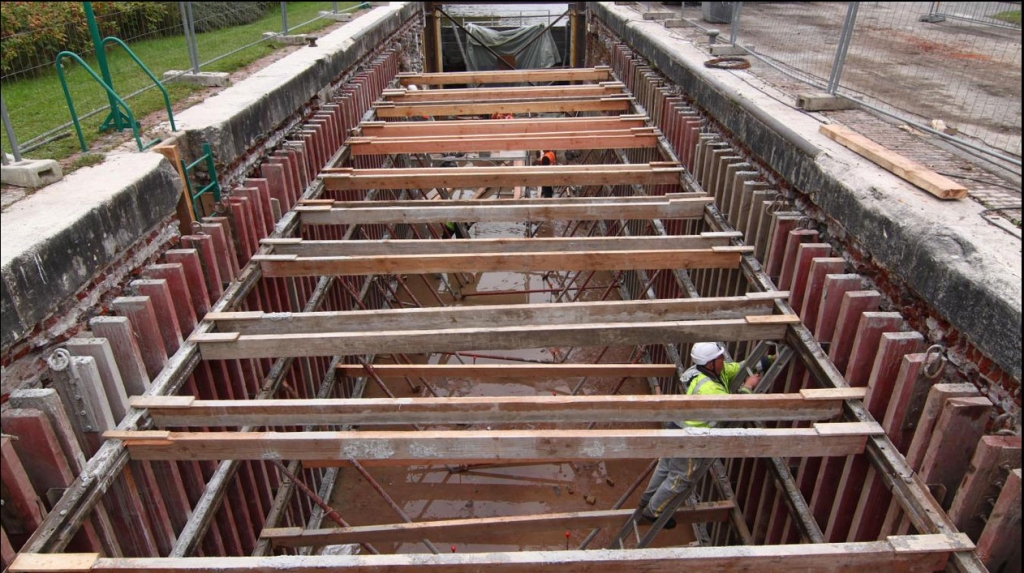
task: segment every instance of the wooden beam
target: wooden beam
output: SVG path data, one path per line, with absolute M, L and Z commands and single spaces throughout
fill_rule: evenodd
M 489 115 L 495 113 L 508 113 L 515 114 L 538 113 L 612 112 L 622 113 L 630 111 L 631 97 L 625 95 L 596 98 L 587 98 L 536 100 L 507 102 L 499 101 L 452 103 L 430 103 L 403 105 L 381 103 L 375 104 L 373 108 L 377 117 L 384 118 L 480 115 Z
M 483 379 L 488 380 L 518 380 L 522 381 L 559 379 L 570 377 L 602 378 L 607 377 L 670 377 L 676 374 L 676 364 L 602 364 L 421 364 L 373 365 L 377 375 L 384 379 L 406 377 Z M 354 377 L 361 377 L 366 375 L 365 367 L 357 364 L 338 364 L 335 369 L 339 376 Z
M 631 130 L 618 130 L 550 133 L 538 133 L 526 138 L 519 134 L 492 134 L 456 136 L 443 136 L 416 138 L 412 137 L 395 138 L 389 137 L 353 137 L 348 140 L 352 156 L 373 155 L 385 155 L 405 153 L 446 153 L 496 151 L 563 150 L 654 148 L 658 143 L 658 133 L 651 128 L 635 128 Z
M 610 66 L 598 66 L 593 68 L 534 69 L 518 70 L 431 73 L 401 73 L 397 75 L 400 85 L 441 85 L 507 83 L 573 82 L 590 81 L 599 82 L 613 80 Z
M 566 346 L 629 346 L 663 343 L 692 343 L 704 340 L 736 341 L 755 340 L 778 340 L 783 337 L 787 326 L 800 321 L 795 315 L 780 316 L 780 320 L 760 323 L 753 320 L 756 316 L 739 319 L 688 321 L 597 323 L 574 325 L 550 325 L 539 331 L 536 325 L 408 331 L 302 333 L 267 335 L 241 335 L 237 333 L 195 333 L 189 340 L 198 344 L 203 359 L 255 358 L 358 355 L 363 354 L 445 352 L 475 350 L 502 350 Z
M 623 94 L 626 86 L 620 82 L 603 82 L 599 84 L 566 85 L 556 86 L 518 86 L 495 88 L 474 88 L 452 89 L 418 90 L 412 91 L 401 88 L 383 91 L 381 95 L 386 101 L 397 104 L 419 102 L 483 101 L 508 99 L 600 97 Z
M 649 459 L 661 457 L 700 457 L 710 452 L 719 457 L 810 457 L 843 456 L 862 453 L 867 437 L 883 431 L 874 422 L 814 424 L 812 428 L 782 429 L 743 428 L 664 430 L 557 430 L 435 431 L 229 432 L 107 431 L 104 438 L 122 440 L 134 460 L 261 460 L 271 457 L 290 460 L 340 460 L 355 459 L 383 465 L 401 465 L 431 463 L 470 464 L 514 460 L 525 462 L 625 459 Z
M 431 189 L 439 187 L 462 189 L 466 188 L 489 187 L 509 188 L 514 186 L 571 185 L 619 185 L 678 184 L 683 168 L 677 164 L 666 164 L 662 166 L 635 165 L 627 169 L 609 169 L 601 165 L 514 166 L 445 168 L 411 168 L 384 173 L 380 170 L 352 170 L 348 173 L 330 172 L 321 174 L 326 190 L 374 189 Z
M 919 164 L 841 125 L 832 124 L 819 126 L 819 131 L 823 134 L 903 179 L 941 199 L 951 200 L 965 198 L 969 192 L 966 187 Z
M 362 333 L 388 331 L 436 330 L 445 325 L 462 328 L 526 326 L 541 328 L 551 325 L 561 325 L 606 322 L 736 319 L 772 313 L 777 300 L 785 300 L 789 293 L 777 291 L 772 293 L 727 297 L 625 301 L 589 301 L 570 304 L 552 303 L 458 306 L 454 307 L 288 313 L 238 312 L 208 313 L 205 318 L 214 321 L 220 332 L 236 332 L 240 334 L 276 334 L 345 332 Z M 589 368 L 593 365 L 564 365 L 560 367 Z M 555 365 L 543 365 L 551 369 Z
M 706 249 L 729 246 L 733 238 L 741 238 L 742 234 L 738 232 L 726 233 L 703 233 L 699 235 L 604 237 L 505 238 L 464 240 L 460 241 L 425 239 L 343 240 L 329 241 L 294 239 L 264 239 L 260 243 L 272 246 L 272 255 L 293 255 L 301 257 L 429 255 L 462 255 L 476 253 L 520 253 L 596 251 L 634 251 L 668 249 Z
M 558 531 L 620 526 L 632 513 L 632 509 L 481 518 L 444 520 L 337 528 L 304 530 L 298 527 L 264 529 L 259 537 L 270 540 L 276 547 L 319 547 L 325 545 L 355 543 L 416 543 L 425 538 L 459 540 L 457 541 L 493 539 L 502 535 L 515 535 L 537 531 Z M 734 505 L 732 501 L 701 502 L 694 506 L 681 508 L 673 514 L 677 521 L 685 523 L 726 522 Z
M 340 207 L 336 205 L 300 205 L 294 208 L 304 225 L 434 223 L 453 221 L 504 222 L 519 221 L 667 219 L 696 219 L 702 217 L 705 206 L 714 202 L 712 197 L 690 197 L 662 200 L 653 197 L 643 201 L 563 201 L 546 199 L 478 201 L 470 205 L 454 202 L 411 201 L 404 205 L 373 206 L 365 203 L 359 207 Z
M 628 422 L 699 420 L 827 420 L 837 416 L 847 395 L 841 393 L 830 399 L 818 398 L 810 400 L 799 394 L 774 394 L 710 396 L 668 395 L 660 396 L 617 395 L 613 396 L 512 396 L 416 398 L 246 400 L 195 400 L 185 396 L 163 397 L 131 397 L 131 405 L 136 408 L 147 408 L 158 427 L 206 427 L 318 425 L 353 425 L 464 424 Z
M 368 333 L 383 330 L 436 330 L 441 324 L 466 328 L 529 325 L 533 327 L 572 323 L 741 318 L 774 312 L 775 301 L 785 300 L 787 293 L 775 292 L 768 296 L 753 294 L 740 297 L 723 297 L 696 299 L 662 299 L 647 301 L 593 301 L 568 304 L 554 303 L 464 306 L 460 307 L 330 311 L 324 312 L 218 312 L 206 314 L 206 319 L 215 321 L 221 333 L 238 333 L 244 335 L 262 335 L 308 333 Z M 569 367 L 591 367 L 579 365 L 565 364 Z
M 560 573 L 618 573 L 624 571 L 642 571 L 646 573 L 676 573 L 685 570 L 726 571 L 757 571 L 761 573 L 791 573 L 795 571 L 898 571 L 907 573 L 930 572 L 943 569 L 951 554 L 971 550 L 973 545 L 963 533 L 906 536 L 892 536 L 883 541 L 866 542 L 748 546 L 651 548 L 627 550 L 528 551 L 399 555 L 295 556 L 156 558 L 105 558 L 96 554 L 19 554 L 10 568 L 11 573 L 93 572 L 234 573 L 285 571 L 292 573 L 322 573 L 326 571 L 389 573 L 440 571 L 447 573 L 531 573 L 537 571 Z
M 500 251 L 461 254 L 340 256 L 301 257 L 294 255 L 258 255 L 251 258 L 252 262 L 258 262 L 265 277 L 323 276 L 330 275 L 344 276 L 390 274 L 419 274 L 453 272 L 525 272 L 561 270 L 586 271 L 607 271 L 657 269 L 733 269 L 738 267 L 744 248 L 752 252 L 754 247 L 723 247 L 707 249 L 679 249 L 620 251 L 580 251 L 564 253 L 550 252 L 519 252 L 507 253 Z
M 413 121 L 403 122 L 365 121 L 358 126 L 357 133 L 362 136 L 393 137 L 517 133 L 566 132 L 638 128 L 647 126 L 647 117 L 642 115 L 626 114 L 617 116 L 554 117 L 536 117 L 496 121 L 488 119 L 464 120 L 439 120 L 424 122 Z

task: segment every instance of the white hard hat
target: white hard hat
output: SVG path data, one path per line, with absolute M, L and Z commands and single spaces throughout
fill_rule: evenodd
M 703 366 L 716 359 L 724 354 L 724 350 L 721 345 L 715 342 L 701 342 L 695 344 L 692 348 L 691 353 L 691 357 L 696 365 Z

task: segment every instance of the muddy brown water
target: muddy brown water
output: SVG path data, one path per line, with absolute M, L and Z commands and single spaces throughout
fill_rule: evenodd
M 610 509 L 651 461 L 643 459 L 512 465 L 493 464 L 463 468 L 444 466 L 444 459 L 430 466 L 366 468 L 369 473 L 413 522 L 602 510 Z M 481 305 L 555 302 L 554 292 L 524 292 L 558 288 L 558 275 L 542 273 L 465 273 L 461 276 L 463 299 L 451 302 L 456 305 Z M 630 362 L 630 349 L 582 347 L 464 352 L 456 355 L 409 356 L 415 362 L 443 363 L 510 364 L 526 362 L 559 363 L 568 352 L 566 362 L 593 363 L 604 352 L 601 362 Z M 342 467 L 330 504 L 353 526 L 401 523 L 402 519 L 354 469 Z M 427 380 L 439 396 L 522 396 L 570 393 L 580 381 L 579 377 L 536 381 L 508 380 L 439 379 Z M 483 529 L 478 536 L 454 538 L 429 538 L 441 551 L 474 552 L 566 549 L 567 541 L 565 530 L 526 532 L 495 537 Z M 473 238 L 524 237 L 533 228 L 524 223 L 480 223 L 471 228 Z M 406 281 L 417 300 L 424 304 L 435 304 L 426 282 L 447 302 L 453 300 L 436 276 L 427 281 Z M 388 389 L 398 397 L 430 396 L 420 380 L 387 379 Z M 458 429 L 474 430 L 505 429 L 585 428 L 584 424 L 460 425 Z M 693 540 L 691 528 L 682 526 L 660 534 L 653 546 L 685 545 Z M 580 395 L 610 394 L 620 379 L 590 378 L 581 386 Z M 428 553 L 424 543 L 379 543 L 374 546 L 383 553 Z M 584 300 L 598 300 L 612 279 L 610 272 L 590 280 L 597 288 L 585 292 Z M 620 394 L 649 394 L 647 381 L 633 378 L 624 381 Z M 566 230 L 562 224 L 543 223 L 535 236 L 560 236 Z M 576 548 L 589 533 L 589 529 L 569 531 L 568 547 Z M 588 545 L 593 549 L 605 547 L 613 533 L 606 529 Z M 647 478 L 622 506 L 623 510 L 634 508 Z M 386 397 L 377 385 L 369 382 L 364 397 Z M 490 296 L 482 293 L 513 290 L 521 292 Z M 393 357 L 378 357 L 378 364 L 394 363 Z M 423 429 L 449 429 L 453 427 L 431 426 Z M 609 428 L 610 424 L 597 424 L 595 428 Z

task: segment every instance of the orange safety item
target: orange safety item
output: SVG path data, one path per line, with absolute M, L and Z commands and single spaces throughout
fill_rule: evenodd
M 556 157 L 554 151 L 544 151 L 541 156 L 541 163 L 547 165 L 556 165 Z M 546 162 L 544 161 L 546 158 Z

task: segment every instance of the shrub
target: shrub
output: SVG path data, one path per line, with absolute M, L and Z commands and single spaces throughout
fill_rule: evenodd
M 53 61 L 59 52 L 66 50 L 82 54 L 92 52 L 92 42 L 82 2 L 1 2 L 0 7 L 0 68 L 4 76 L 23 74 L 36 75 L 52 69 Z M 168 35 L 181 32 L 179 13 L 175 2 L 93 2 L 93 9 L 101 36 L 117 36 L 126 41 L 148 36 Z

